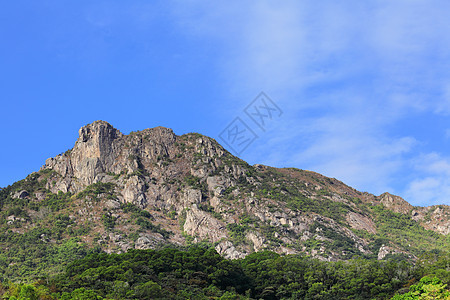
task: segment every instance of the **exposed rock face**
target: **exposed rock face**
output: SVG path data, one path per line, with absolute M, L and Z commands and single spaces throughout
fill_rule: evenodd
M 415 220 L 419 222 L 427 229 L 446 235 L 450 234 L 450 207 L 446 205 L 438 205 L 427 207 L 414 207 L 402 198 L 398 196 L 392 195 L 388 193 L 384 193 L 378 197 L 380 202 L 386 207 L 395 212 L 404 214 L 409 215 Z
M 106 122 L 95 122 L 89 126 L 81 128 L 79 132 L 79 137 L 69 157 L 70 163 L 65 162 L 67 167 L 60 172 L 63 177 L 68 173 L 79 179 L 82 184 L 88 185 L 98 181 L 98 175 L 110 172 L 116 173 L 121 170 L 115 169 L 119 166 L 118 161 L 121 145 L 120 140 L 123 136 L 121 133 Z M 71 165 L 72 170 L 69 169 Z
M 25 190 L 21 190 L 23 191 L 20 191 L 14 194 L 13 197 L 13 198 L 18 199 L 24 199 L 29 196 L 29 193 Z
M 17 217 L 13 215 L 6 217 L 7 223 L 7 224 L 11 225 L 12 224 L 15 222 L 25 222 L 25 219 L 23 218 Z
M 262 249 L 264 249 L 264 244 L 265 246 L 266 239 L 259 234 L 258 233 L 250 232 L 246 235 L 246 236 L 248 240 L 252 242 L 254 251 L 257 252 Z
M 50 181 L 47 187 L 54 192 L 60 191 L 67 192 L 78 192 L 90 185 L 99 182 L 112 182 L 114 177 L 109 174 L 132 174 L 142 172 L 160 157 L 172 158 L 174 154 L 174 145 L 176 137 L 172 130 L 163 127 L 159 127 L 142 131 L 140 135 L 132 134 L 125 136 L 107 122 L 97 121 L 79 129 L 79 137 L 76 142 L 74 148 L 65 153 L 54 158 L 49 158 L 43 168 L 55 170 L 61 176 L 53 186 Z M 125 180 L 121 180 L 120 184 L 123 189 L 122 195 L 125 202 L 137 203 L 143 206 L 147 199 L 145 195 L 147 185 L 137 176 L 131 176 Z
M 369 218 L 360 214 L 358 214 L 354 212 L 349 212 L 347 215 L 347 220 L 351 227 L 358 230 L 365 230 L 370 233 L 375 234 L 376 232 L 376 226 L 374 222 Z
M 145 183 L 142 179 L 137 176 L 131 176 L 128 180 L 124 182 L 124 186 L 122 192 L 123 201 L 130 203 L 136 204 L 141 207 L 145 207 L 147 201 L 145 192 L 147 188 Z
M 185 190 L 181 197 L 181 202 L 183 206 L 179 206 L 182 207 L 194 207 L 196 208 L 198 206 L 193 206 L 193 204 L 198 204 L 202 202 L 202 194 L 200 190 L 193 189 L 189 189 L 189 188 Z
M 215 247 L 215 248 L 217 252 L 225 257 L 225 258 L 230 259 L 237 259 L 245 257 L 245 254 L 237 250 L 235 246 L 229 241 L 224 241 L 220 243 Z
M 155 247 L 156 245 L 164 240 L 162 236 L 159 234 L 142 234 L 137 240 L 135 244 L 135 248 L 138 249 L 150 249 Z
M 306 253 L 323 260 L 334 260 L 350 258 L 354 253 L 373 255 L 367 239 L 357 232 L 361 229 L 373 235 L 378 234 L 375 219 L 360 204 L 374 205 L 381 204 L 392 211 L 410 215 L 427 228 L 445 234 L 450 233 L 449 210 L 447 206 L 428 208 L 415 208 L 399 197 L 386 193 L 377 197 L 368 193 L 361 193 L 339 181 L 313 172 L 289 168 L 279 169 L 261 165 L 250 166 L 229 153 L 212 139 L 198 134 L 175 135 L 171 129 L 158 127 L 124 135 L 105 121 L 97 121 L 80 129 L 78 138 L 73 148 L 65 153 L 48 159 L 42 169 L 49 176 L 46 180 L 46 188 L 54 193 L 62 192 L 79 193 L 96 184 L 112 184 L 110 192 L 99 195 L 100 202 L 93 201 L 88 194 L 78 205 L 71 219 L 92 224 L 114 220 L 121 225 L 124 235 L 105 229 L 100 238 L 92 238 L 109 252 L 123 252 L 130 248 L 146 249 L 155 247 L 161 243 L 185 244 L 187 238 L 194 242 L 207 241 L 215 244 L 216 251 L 228 258 L 240 258 L 252 252 L 268 249 L 281 253 Z M 134 214 L 132 220 L 124 217 L 123 205 L 130 203 L 147 211 L 147 221 L 138 220 L 143 228 L 136 234 L 136 221 L 143 216 Z M 28 192 L 23 190 L 13 196 L 21 199 L 31 197 L 35 201 L 44 201 L 46 191 Z M 379 249 L 378 256 L 381 260 L 389 253 L 404 253 L 390 246 Z M 330 249 L 335 239 L 341 239 L 347 250 Z M 340 209 L 342 215 L 322 209 Z M 18 222 L 15 216 L 7 222 Z
M 395 212 L 400 213 L 407 214 L 412 210 L 413 206 L 411 205 L 402 198 L 398 196 L 396 196 L 386 192 L 379 196 L 379 201 L 386 207 L 390 209 Z
M 434 205 L 436 206 L 424 207 L 415 207 L 411 213 L 412 219 L 416 220 L 422 224 L 426 229 L 432 230 L 442 234 L 446 235 L 450 234 L 450 207 L 446 205 Z
M 378 255 L 378 260 L 382 260 L 383 259 L 389 254 L 407 254 L 403 251 L 401 251 L 392 247 L 384 245 L 382 245 L 379 250 Z
M 207 239 L 213 242 L 216 242 L 222 239 L 227 237 L 227 231 L 225 225 L 204 211 L 198 209 L 197 205 L 193 204 L 186 214 L 186 220 L 184 224 L 184 231 L 188 234 L 193 236 L 197 236 L 202 239 Z

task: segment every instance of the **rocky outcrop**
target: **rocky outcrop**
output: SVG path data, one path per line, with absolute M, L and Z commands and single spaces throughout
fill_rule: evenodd
M 450 206 L 446 205 L 435 205 L 437 206 L 423 207 L 416 207 L 412 210 L 411 215 L 413 219 L 419 222 L 427 229 L 446 235 L 450 234 Z
M 390 246 L 382 245 L 380 248 L 377 256 L 378 260 L 382 260 L 383 259 L 389 254 L 404 254 L 408 256 L 406 252 L 400 250 Z
M 450 234 L 450 206 L 446 205 L 441 205 L 425 207 L 414 207 L 402 198 L 388 193 L 384 193 L 378 197 L 378 200 L 387 208 L 395 212 L 410 215 L 412 219 L 418 222 L 427 229 L 446 235 Z
M 122 198 L 124 202 L 136 204 L 141 207 L 145 207 L 147 203 L 146 194 L 147 186 L 144 180 L 137 176 L 132 176 L 125 180 L 122 191 Z
M 254 252 L 257 252 L 261 250 L 265 247 L 266 239 L 258 233 L 256 232 L 249 232 L 248 234 L 247 232 L 246 238 L 252 243 Z
M 177 206 L 180 208 L 189 207 L 194 207 L 193 204 L 198 204 L 202 202 L 202 192 L 199 190 L 188 188 L 182 193 L 181 200 L 181 206 Z
M 29 196 L 29 195 L 28 191 L 24 190 L 22 190 L 20 191 L 13 194 L 15 195 L 11 196 L 15 199 L 24 199 Z
M 379 196 L 378 199 L 380 202 L 382 204 L 387 208 L 395 212 L 399 213 L 408 214 L 412 210 L 413 206 L 411 205 L 401 197 L 394 195 L 391 194 L 386 192 Z
M 207 239 L 212 242 L 216 242 L 224 238 L 227 238 L 226 228 L 225 224 L 224 224 L 206 212 L 199 209 L 195 203 L 187 210 L 186 215 L 186 219 L 183 228 L 185 233 L 195 237 L 200 241 L 204 239 Z
M 370 218 L 354 212 L 349 212 L 346 217 L 346 219 L 350 226 L 355 229 L 360 230 L 364 230 L 370 233 L 375 234 L 376 232 L 376 226 L 372 219 L 370 219 Z
M 102 121 L 97 121 L 80 129 L 78 138 L 73 148 L 65 153 L 54 158 L 49 158 L 43 168 L 56 171 L 60 177 L 53 186 L 49 181 L 48 188 L 53 191 L 78 192 L 93 183 L 111 181 L 112 177 L 107 174 L 132 174 L 141 171 L 162 157 L 173 157 L 175 152 L 173 145 L 177 138 L 171 129 L 160 127 L 145 130 L 139 133 L 126 136 L 106 122 Z M 122 182 L 123 185 L 142 193 L 142 188 L 135 178 L 129 183 Z M 144 196 L 140 196 L 132 200 L 145 201 Z M 130 200 L 130 193 L 124 196 L 126 201 Z
M 121 167 L 118 161 L 119 155 L 121 152 L 121 139 L 123 135 L 109 124 L 105 122 L 98 121 L 84 127 L 79 130 L 79 137 L 68 157 L 63 159 L 66 166 L 64 169 L 64 164 L 60 164 L 61 168 L 59 172 L 64 178 L 69 172 L 73 176 L 79 179 L 81 183 L 88 185 L 98 181 L 98 175 L 110 172 L 115 173 L 121 171 Z
M 135 248 L 138 249 L 149 249 L 153 248 L 160 243 L 164 241 L 163 237 L 159 234 L 141 234 L 139 238 L 136 240 L 135 244 Z
M 14 216 L 15 215 L 11 215 L 6 218 L 8 226 L 9 225 L 10 225 L 16 222 L 23 222 L 27 221 L 23 218 Z
M 215 248 L 217 252 L 223 256 L 228 259 L 235 259 L 244 258 L 246 254 L 237 250 L 233 243 L 229 241 L 221 241 Z

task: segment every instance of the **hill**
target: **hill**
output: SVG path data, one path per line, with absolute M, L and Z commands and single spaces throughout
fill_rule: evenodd
M 326 177 L 314 172 L 291 168 L 277 168 L 261 165 L 252 166 L 232 155 L 213 139 L 196 133 L 177 136 L 171 129 L 158 127 L 124 135 L 105 121 L 97 121 L 80 129 L 79 136 L 73 148 L 53 158 L 49 158 L 41 169 L 22 180 L 0 190 L 0 275 L 9 279 L 49 276 L 62 271 L 67 263 L 91 253 L 123 253 L 131 249 L 158 249 L 166 247 L 182 247 L 198 243 L 212 245 L 221 256 L 231 259 L 243 258 L 252 253 L 268 250 L 283 254 L 304 254 L 323 261 L 337 261 L 361 258 L 377 260 L 392 259 L 415 261 L 428 253 L 440 254 L 450 248 L 450 206 L 414 207 L 400 197 L 387 193 L 377 196 L 356 190 L 333 178 Z

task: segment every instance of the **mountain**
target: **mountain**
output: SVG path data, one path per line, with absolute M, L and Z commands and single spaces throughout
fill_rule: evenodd
M 359 257 L 373 259 L 393 258 L 415 260 L 425 253 L 447 251 L 450 245 L 450 207 L 445 205 L 426 207 L 414 207 L 400 197 L 387 193 L 377 196 L 356 190 L 333 178 L 329 178 L 314 172 L 292 168 L 277 168 L 261 165 L 250 166 L 244 161 L 232 155 L 213 139 L 196 133 L 177 136 L 171 129 L 158 127 L 124 135 L 105 121 L 97 121 L 81 128 L 73 148 L 53 158 L 49 158 L 41 169 L 22 180 L 0 190 L 0 272 L 9 277 L 58 272 L 58 267 L 93 250 L 120 253 L 132 249 L 160 248 L 166 246 L 181 247 L 195 243 L 207 243 L 213 245 L 219 254 L 227 258 L 241 258 L 256 251 L 269 250 L 280 253 L 303 253 L 325 261 L 345 260 Z

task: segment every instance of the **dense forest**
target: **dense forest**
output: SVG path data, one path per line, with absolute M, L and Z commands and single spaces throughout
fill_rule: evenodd
M 326 262 L 300 255 L 281 255 L 267 251 L 258 252 L 238 260 L 228 260 L 219 255 L 214 249 L 205 245 L 191 247 L 183 249 L 165 248 L 157 250 L 133 250 L 120 254 L 108 254 L 98 251 L 92 251 L 84 257 L 68 264 L 64 271 L 55 276 L 38 278 L 20 283 L 3 281 L 0 286 L 0 294 L 3 299 L 392 299 L 450 299 L 450 293 L 447 288 L 450 281 L 450 255 L 428 255 L 423 257 L 415 264 L 403 260 L 393 259 L 379 261 L 362 259 L 334 262 Z

